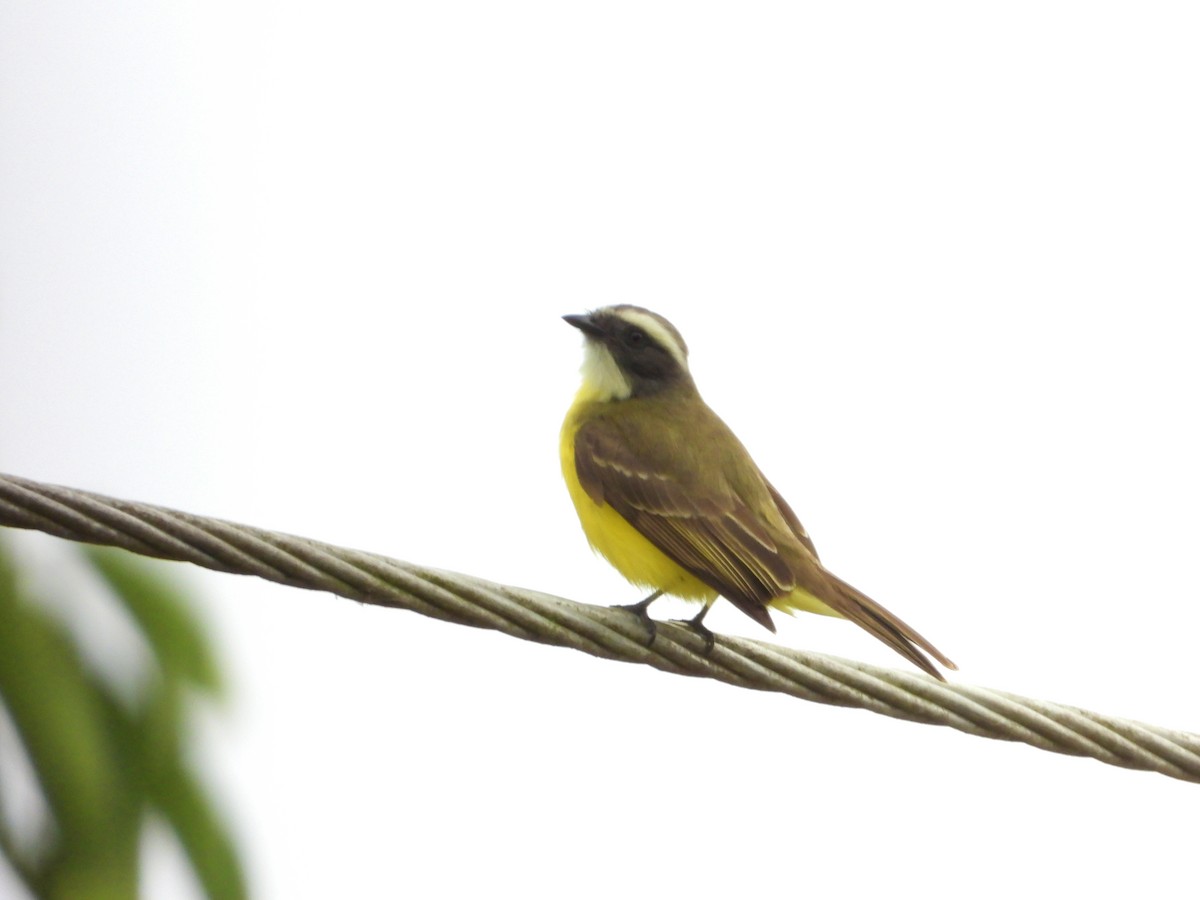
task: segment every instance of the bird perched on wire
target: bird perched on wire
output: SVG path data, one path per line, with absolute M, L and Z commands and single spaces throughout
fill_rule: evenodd
M 652 641 L 656 630 L 646 610 L 663 593 L 704 604 L 690 623 L 712 649 L 714 638 L 702 621 L 718 595 L 773 632 L 770 608 L 792 613 L 798 610 L 850 619 L 936 679 L 945 679 L 928 657 L 953 670 L 956 666 L 913 628 L 821 565 L 814 544 L 792 510 L 759 469 L 740 441 L 702 399 L 688 369 L 688 349 L 678 330 L 664 318 L 639 306 L 617 305 L 563 318 L 585 335 L 585 353 L 581 385 L 562 427 L 560 449 L 564 477 L 588 542 L 630 582 L 654 593 L 631 608 L 647 623 Z

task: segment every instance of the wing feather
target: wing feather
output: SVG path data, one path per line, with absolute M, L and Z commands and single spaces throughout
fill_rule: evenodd
M 697 396 L 690 416 L 669 415 L 649 401 L 626 400 L 620 420 L 599 415 L 581 424 L 574 438 L 575 470 L 585 491 L 595 502 L 611 506 L 664 554 L 773 632 L 768 605 L 801 589 L 860 626 L 935 677 L 943 677 L 921 651 L 925 650 L 950 669 L 955 666 L 921 635 L 870 598 L 826 570 L 819 561 L 813 542 L 787 503 L 748 458 L 737 439 Z
M 787 527 L 770 528 L 728 481 L 722 467 L 702 459 L 706 482 L 698 482 L 695 465 L 681 470 L 656 453 L 632 454 L 627 436 L 611 421 L 600 417 L 582 425 L 575 437 L 576 471 L 585 490 L 595 501 L 609 504 L 665 554 L 759 622 L 769 625 L 768 602 L 795 589 L 799 579 L 788 555 L 780 552 L 780 543 L 798 543 Z M 761 489 L 762 498 L 770 498 L 764 478 Z M 704 447 L 691 446 L 693 456 Z

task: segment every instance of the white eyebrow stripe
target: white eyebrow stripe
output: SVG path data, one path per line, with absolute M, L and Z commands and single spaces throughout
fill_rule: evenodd
M 657 343 L 669 352 L 674 358 L 682 370 L 688 371 L 686 355 L 675 336 L 662 323 L 655 315 L 637 310 L 622 309 L 616 312 L 617 316 L 629 323 L 635 325 L 643 330 Z

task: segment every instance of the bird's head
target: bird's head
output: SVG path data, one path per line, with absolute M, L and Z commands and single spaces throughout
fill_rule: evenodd
M 631 305 L 616 305 L 598 309 L 587 314 L 563 316 L 565 321 L 582 331 L 585 337 L 585 358 L 582 370 L 584 390 L 599 400 L 619 400 L 656 394 L 670 388 L 694 389 L 687 362 L 687 346 L 678 330 L 664 317 L 643 308 Z

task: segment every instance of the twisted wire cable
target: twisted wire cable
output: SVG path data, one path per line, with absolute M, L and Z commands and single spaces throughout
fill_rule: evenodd
M 1025 743 L 1047 751 L 1094 758 L 1110 765 L 1153 771 L 1186 781 L 1200 782 L 1200 736 L 974 686 L 941 683 L 922 673 L 889 669 L 746 639 L 719 636 L 709 653 L 701 637 L 682 625 L 659 622 L 656 640 L 648 647 L 644 625 L 627 611 L 583 604 L 539 592 L 496 584 L 467 575 L 437 570 L 295 536 L 0 474 L 0 525 L 36 530 L 70 540 L 119 547 L 144 555 L 192 563 L 216 571 L 255 576 L 290 586 L 328 592 L 365 603 L 405 609 L 451 622 L 497 630 L 514 637 L 576 649 L 598 657 L 647 665 L 676 674 L 711 678 L 741 687 L 778 692 L 820 703 L 859 708 L 900 719 L 947 726 L 973 735 Z

